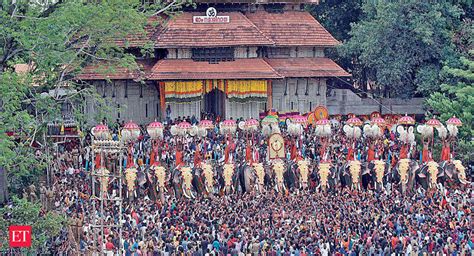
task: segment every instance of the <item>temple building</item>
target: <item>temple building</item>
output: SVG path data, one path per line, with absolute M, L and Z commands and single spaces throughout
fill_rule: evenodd
M 133 120 L 138 123 L 147 123 L 155 119 L 164 119 L 167 115 L 173 118 L 194 115 L 198 120 L 202 113 L 212 113 L 226 119 L 233 118 L 258 118 L 259 114 L 271 109 L 281 112 L 294 111 L 304 113 L 314 110 L 318 105 L 326 106 L 327 79 L 337 77 L 346 77 L 351 76 L 333 61 L 325 56 L 325 49 L 337 46 L 339 42 L 309 13 L 303 7 L 308 1 L 269 2 L 261 1 L 204 1 L 200 0 L 195 9 L 186 9 L 178 15 L 166 18 L 156 26 L 148 26 L 146 38 L 139 36 L 130 36 L 116 42 L 134 53 L 147 42 L 152 42 L 155 49 L 155 57 L 137 56 L 140 70 L 130 70 L 126 68 L 117 68 L 108 73 L 99 70 L 104 64 L 100 63 L 85 68 L 76 78 L 95 86 L 99 94 L 108 100 L 112 109 L 112 120 Z M 86 108 L 86 113 L 92 113 L 96 110 L 94 102 L 89 101 Z

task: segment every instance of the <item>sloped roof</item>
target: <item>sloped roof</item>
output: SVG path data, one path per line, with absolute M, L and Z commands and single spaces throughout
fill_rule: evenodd
M 320 57 L 316 58 L 288 58 L 266 59 L 266 62 L 276 71 L 281 75 L 285 77 L 345 77 L 352 76 L 348 73 L 332 60 L 328 58 Z
M 115 80 L 120 80 L 129 79 L 136 80 L 141 78 L 145 78 L 147 73 L 151 70 L 152 65 L 151 65 L 144 61 L 137 61 L 139 69 L 135 69 L 127 67 L 124 67 L 114 63 L 113 64 L 105 62 L 95 63 L 97 64 L 87 66 L 81 70 L 81 72 L 75 76 L 75 79 L 80 80 L 102 80 L 106 79 Z
M 155 47 L 162 48 L 176 48 L 199 47 L 239 46 L 240 45 L 273 45 L 273 41 L 269 39 L 251 22 L 241 12 L 219 12 L 218 16 L 230 16 L 230 23 L 198 24 L 193 23 L 193 16 L 202 16 L 202 13 L 185 12 L 174 17 L 170 18 L 162 31 L 160 31 L 155 41 Z
M 153 67 L 148 77 L 151 80 L 188 80 L 211 79 L 269 79 L 282 78 L 275 70 L 262 59 L 258 58 L 254 58 L 252 59 L 236 59 L 235 61 L 221 62 L 217 64 L 211 64 L 208 62 L 200 62 L 189 59 L 166 59 L 158 61 Z
M 282 13 L 271 13 L 264 11 L 256 11 L 258 12 L 248 13 L 246 15 L 256 26 L 264 34 L 273 41 L 274 41 L 276 46 L 314 46 L 331 47 L 340 43 L 308 12 L 302 11 L 286 11 Z

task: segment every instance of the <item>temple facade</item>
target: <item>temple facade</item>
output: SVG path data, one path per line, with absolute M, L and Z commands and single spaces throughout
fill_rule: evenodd
M 196 9 L 186 9 L 180 14 L 162 19 L 155 26 L 149 25 L 146 29 L 146 36 L 129 36 L 116 42 L 134 53 L 146 43 L 151 42 L 155 49 L 154 57 L 138 56 L 139 69 L 115 68 L 113 72 L 103 72 L 103 68 L 108 64 L 100 63 L 87 67 L 76 78 L 94 87 L 97 91 L 109 104 L 112 114 L 111 120 L 132 120 L 138 123 L 146 123 L 158 119 L 194 116 L 199 119 L 202 113 L 211 113 L 224 119 L 235 118 L 258 118 L 259 114 L 271 109 L 281 112 L 293 111 L 303 113 L 311 111 L 318 106 L 326 106 L 327 79 L 337 77 L 346 77 L 351 76 L 333 61 L 325 56 L 324 50 L 340 44 L 310 13 L 304 11 L 302 2 L 273 3 L 263 2 L 238 2 L 226 3 L 221 1 L 211 2 L 199 1 Z M 92 114 L 97 111 L 95 101 L 88 100 L 85 112 Z

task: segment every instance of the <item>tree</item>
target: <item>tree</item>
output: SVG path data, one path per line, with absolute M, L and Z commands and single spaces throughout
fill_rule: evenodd
M 470 58 L 461 57 L 459 61 L 463 64 L 461 68 L 454 68 L 447 66 L 443 67 L 442 74 L 445 78 L 447 83 L 442 84 L 440 92 L 433 93 L 426 101 L 426 105 L 433 109 L 435 113 L 438 113 L 443 121 L 455 116 L 461 119 L 464 125 L 459 129 L 459 147 L 457 151 L 457 156 L 466 162 L 471 159 L 474 151 L 474 70 L 474 50 L 470 50 Z
M 351 38 L 341 47 L 340 54 L 350 58 L 354 64 L 354 70 L 351 70 L 356 84 L 365 84 L 369 82 L 375 82 L 375 86 L 386 96 L 390 95 L 408 98 L 414 95 L 427 95 L 439 89 L 440 79 L 439 72 L 444 64 L 455 64 L 458 60 L 459 55 L 452 39 L 453 33 L 461 24 L 462 9 L 451 3 L 443 1 L 436 2 L 416 1 L 376 1 L 376 3 L 365 2 L 363 6 L 364 19 L 357 23 L 353 24 L 350 33 Z
M 0 153 L 0 164 L 6 171 L 10 188 L 17 192 L 25 185 L 37 180 L 37 174 L 42 173 L 48 160 L 47 154 L 42 154 L 48 145 L 44 135 L 47 123 L 61 118 L 61 107 L 63 103 L 71 104 L 78 121 L 84 120 L 81 111 L 84 97 L 95 97 L 97 104 L 107 105 L 87 84 L 79 84 L 74 79 L 74 75 L 80 72 L 82 68 L 92 63 L 106 62 L 111 66 L 123 66 L 133 69 L 138 69 L 134 56 L 127 46 L 118 45 L 116 40 L 130 37 L 147 39 L 145 25 L 158 25 L 149 21 L 149 17 L 165 12 L 172 14 L 183 4 L 188 4 L 188 0 L 178 0 L 166 3 L 158 1 L 151 4 L 145 4 L 140 0 L 92 1 L 58 0 L 54 4 L 50 1 L 0 0 L 0 66 Z M 151 44 L 145 42 L 141 52 L 150 54 Z M 59 88 L 67 88 L 67 95 L 57 94 Z M 22 64 L 23 72 L 18 73 L 18 64 Z
M 0 249 L 4 252 L 8 251 L 9 247 L 9 233 L 8 235 L 9 226 L 14 225 L 28 225 L 32 226 L 32 246 L 29 248 L 21 248 L 20 250 L 22 255 L 29 253 L 33 254 L 46 249 L 44 246 L 49 239 L 58 235 L 60 232 L 63 226 L 67 225 L 65 218 L 53 212 L 43 213 L 41 210 L 41 205 L 37 203 L 31 203 L 24 199 L 19 199 L 13 196 L 11 207 L 0 208 L 0 229 Z

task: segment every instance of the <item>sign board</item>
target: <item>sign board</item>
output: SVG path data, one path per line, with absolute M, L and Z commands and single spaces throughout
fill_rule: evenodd
M 230 17 L 228 16 L 217 16 L 217 10 L 213 7 L 209 7 L 206 11 L 206 16 L 193 16 L 193 23 L 201 24 L 224 23 L 229 23 L 230 21 Z

